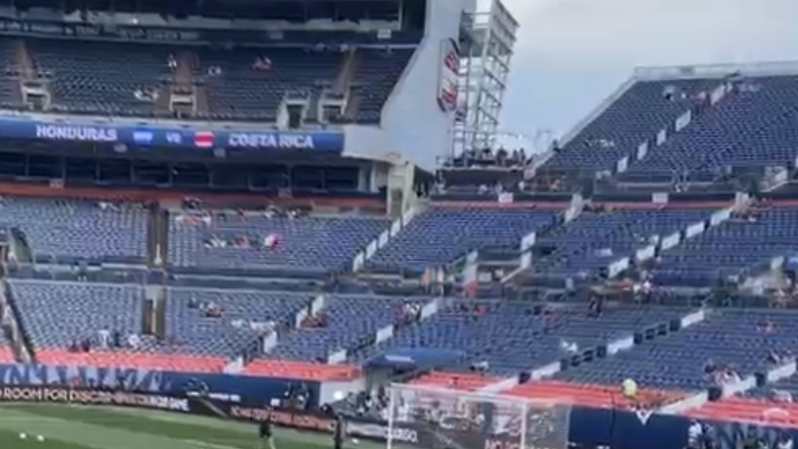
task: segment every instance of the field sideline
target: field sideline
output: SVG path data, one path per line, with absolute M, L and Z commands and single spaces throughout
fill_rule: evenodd
M 256 425 L 232 421 L 141 409 L 33 403 L 15 404 L 6 403 L 0 406 L 0 448 L 83 449 L 256 449 L 258 445 Z M 275 428 L 275 449 L 328 449 L 332 447 L 331 436 L 280 428 Z M 383 449 L 384 445 L 360 441 L 356 447 L 364 449 Z M 37 441 L 38 434 L 44 438 L 43 442 Z M 20 439 L 20 433 L 26 434 L 28 438 Z

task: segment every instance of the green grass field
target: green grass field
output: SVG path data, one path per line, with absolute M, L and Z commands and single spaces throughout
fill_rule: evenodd
M 256 425 L 225 420 L 138 409 L 49 404 L 0 404 L 0 449 L 32 448 L 53 449 L 256 449 L 258 445 Z M 328 449 L 332 447 L 331 436 L 278 428 L 275 431 L 275 449 Z M 383 449 L 385 445 L 360 441 L 357 445 L 358 449 Z M 20 438 L 23 432 L 27 438 Z

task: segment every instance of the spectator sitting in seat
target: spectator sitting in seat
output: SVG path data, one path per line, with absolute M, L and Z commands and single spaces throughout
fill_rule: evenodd
M 271 250 L 275 249 L 279 245 L 280 241 L 279 235 L 275 234 L 270 234 L 265 237 L 263 241 L 263 245 L 264 249 Z
M 776 442 L 775 449 L 793 449 L 793 440 L 787 432 L 782 431 L 778 437 Z
M 485 360 L 485 361 L 476 362 L 471 365 L 471 371 L 478 373 L 483 374 L 487 373 L 490 369 L 490 367 L 489 362 Z
M 272 61 L 266 57 L 260 56 L 255 59 L 252 66 L 253 70 L 258 71 L 269 71 L 272 67 Z
M 703 370 L 705 374 L 710 375 L 714 374 L 719 368 L 718 364 L 713 360 L 712 359 L 708 359 L 704 366 Z
M 569 342 L 563 339 L 560 343 L 560 349 L 564 352 L 571 354 L 575 354 L 578 353 L 579 349 L 577 344 L 573 342 Z
M 139 335 L 135 333 L 133 333 L 128 336 L 128 345 L 131 349 L 135 350 L 139 349 L 139 348 L 141 344 L 141 339 Z
M 213 318 L 221 318 L 223 312 L 222 307 L 212 302 L 205 305 L 204 311 L 206 317 Z
M 722 371 L 717 372 L 715 376 L 715 382 L 720 385 L 730 384 L 739 382 L 740 378 L 736 371 L 730 367 L 725 367 L 727 368 Z
M 306 316 L 302 322 L 302 327 L 311 328 L 322 328 L 327 326 L 327 321 L 326 314 L 322 313 L 318 313 L 315 315 L 310 315 Z
M 110 338 L 110 331 L 107 329 L 102 329 L 98 332 L 99 342 L 99 346 L 103 349 L 107 349 L 111 345 L 109 344 Z
M 603 298 L 600 296 L 595 296 L 591 298 L 589 305 L 588 317 L 597 318 L 601 316 L 603 312 Z
M 773 350 L 769 350 L 766 359 L 768 363 L 776 365 L 781 365 L 783 361 L 781 356 L 779 355 L 777 351 Z
M 114 211 L 119 209 L 113 203 L 105 201 L 101 201 L 97 203 L 97 206 L 103 211 L 111 210 Z
M 785 390 L 772 390 L 772 397 L 773 401 L 783 403 L 792 403 L 792 396 L 790 392 Z
M 408 301 L 403 304 L 402 311 L 402 318 L 405 323 L 411 323 L 417 320 L 420 314 L 421 308 L 418 304 Z
M 121 332 L 118 330 L 114 330 L 112 333 L 111 342 L 113 347 L 115 348 L 119 348 L 122 346 L 121 339 Z

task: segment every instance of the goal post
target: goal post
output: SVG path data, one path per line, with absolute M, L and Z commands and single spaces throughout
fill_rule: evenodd
M 438 387 L 403 384 L 395 384 L 389 389 L 387 449 L 408 448 L 408 443 L 428 449 L 566 449 L 568 445 L 568 435 L 571 409 L 570 402 L 566 398 L 548 399 L 534 399 L 505 395 L 475 392 L 467 392 Z

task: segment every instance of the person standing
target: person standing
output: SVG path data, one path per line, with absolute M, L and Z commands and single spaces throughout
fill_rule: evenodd
M 272 425 L 272 418 L 271 409 L 268 407 L 265 419 L 259 423 L 259 444 L 258 449 L 275 449 Z
M 334 449 L 342 449 L 343 443 L 346 436 L 346 424 L 344 419 L 342 415 L 338 414 L 336 416 L 335 425 L 334 429 L 333 436 Z

